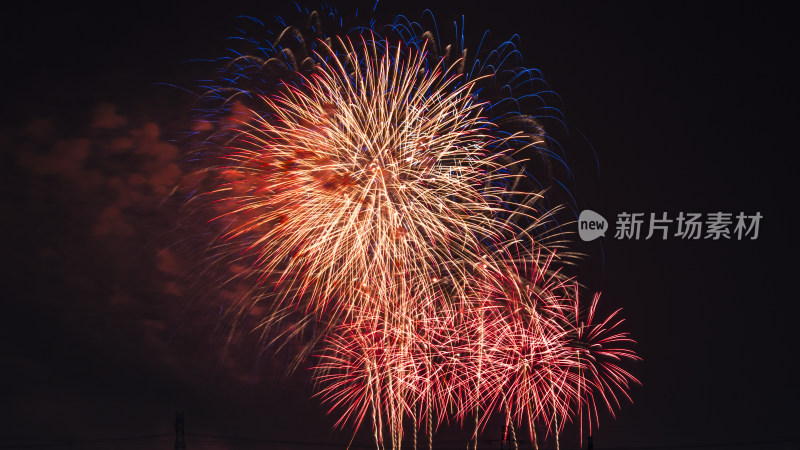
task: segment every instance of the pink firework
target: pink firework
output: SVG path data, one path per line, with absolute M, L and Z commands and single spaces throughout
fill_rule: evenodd
M 298 365 L 313 353 L 317 395 L 338 417 L 337 426 L 370 424 L 376 446 L 400 448 L 410 423 L 415 447 L 417 430 L 427 430 L 429 447 L 435 429 L 445 423 L 470 423 L 473 441 L 494 416 L 510 427 L 526 427 L 535 444 L 537 426 L 557 439 L 566 424 L 587 414 L 589 427 L 597 419 L 598 402 L 613 410 L 636 379 L 620 365 L 624 359 L 637 359 L 615 313 L 596 321 L 597 294 L 588 309 L 579 303 L 579 284 L 563 272 L 572 255 L 564 249 L 566 239 L 552 219 L 560 208 L 540 209 L 545 194 L 525 172 L 546 149 L 542 128 L 534 118 L 517 111 L 493 115 L 505 103 L 480 99 L 485 85 L 502 91 L 504 57 L 471 72 L 466 64 L 466 50 L 457 54 L 448 46 L 440 52 L 431 33 L 393 40 L 372 29 L 322 38 L 316 26 L 312 40 L 290 26 L 276 42 L 294 37 L 295 47 L 281 49 L 281 58 L 236 57 L 229 66 L 249 68 L 229 79 L 274 80 L 271 91 L 248 91 L 248 107 L 236 102 L 220 134 L 211 139 L 219 159 L 214 184 L 203 196 L 217 213 L 214 222 L 220 229 L 220 250 L 236 263 L 236 282 L 255 281 L 255 286 L 230 308 L 235 317 L 265 305 L 259 322 L 270 343 L 283 346 L 295 338 L 302 343 Z M 528 70 L 511 72 L 511 81 L 531 77 Z M 319 14 L 313 13 L 310 24 L 319 24 Z

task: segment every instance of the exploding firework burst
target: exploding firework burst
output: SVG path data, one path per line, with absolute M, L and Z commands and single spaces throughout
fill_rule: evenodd
M 395 308 L 398 301 L 429 294 L 435 279 L 462 277 L 464 272 L 453 261 L 479 261 L 487 252 L 487 243 L 500 241 L 509 228 L 497 215 L 506 210 L 507 191 L 498 181 L 508 181 L 498 152 L 489 151 L 503 145 L 489 134 L 492 124 L 481 117 L 481 105 L 472 99 L 472 81 L 454 87 L 457 78 L 439 65 L 425 70 L 423 53 L 384 43 L 369 35 L 358 47 L 349 41 L 338 41 L 347 52 L 339 56 L 329 47 L 317 71 L 298 87 L 289 86 L 273 97 L 261 96 L 264 113 L 242 126 L 223 176 L 228 180 L 215 192 L 227 197 L 230 209 L 221 218 L 231 218 L 231 229 L 225 237 L 257 236 L 250 245 L 258 253 L 257 268 L 266 276 L 277 274 L 285 296 L 311 299 L 311 308 L 323 310 L 333 300 L 336 310 L 349 310 L 348 303 L 381 303 L 381 308 Z
M 268 343 L 282 346 L 293 339 L 302 342 L 295 366 L 313 356 L 319 398 L 340 414 L 338 425 L 371 423 L 377 447 L 387 438 L 398 449 L 404 438 L 404 424 L 411 418 L 415 447 L 417 429 L 427 429 L 430 444 L 434 429 L 451 418 L 461 421 L 474 417 L 473 439 L 492 417 L 500 417 L 509 426 L 526 424 L 535 443 L 536 423 L 556 436 L 574 416 L 597 418 L 597 399 L 612 409 L 635 378 L 619 366 L 620 359 L 636 359 L 626 333 L 616 332 L 616 314 L 594 325 L 597 295 L 588 309 L 579 305 L 577 282 L 560 269 L 572 259 L 554 215 L 560 208 L 542 207 L 547 197 L 541 181 L 552 176 L 552 156 L 539 121 L 515 107 L 537 94 L 496 99 L 490 94 L 533 79 L 530 69 L 504 68 L 511 51 L 506 45 L 468 66 L 466 49 L 456 56 L 450 45 L 440 52 L 435 36 L 427 31 L 414 34 L 416 23 L 394 24 L 383 34 L 373 27 L 333 36 L 323 36 L 318 13 L 313 12 L 306 32 L 289 26 L 273 44 L 273 57 L 236 56 L 224 68 L 226 84 L 211 90 L 230 114 L 201 122 L 214 131 L 203 139 L 203 162 L 214 156 L 214 183 L 198 197 L 216 213 L 213 223 L 220 228 L 219 249 L 255 287 L 229 308 L 235 316 L 266 303 L 259 319 Z
M 504 418 L 507 424 L 527 425 L 532 439 L 536 439 L 534 423 L 557 435 L 575 414 L 597 415 L 596 397 L 609 407 L 618 406 L 617 395 L 625 393 L 635 378 L 617 365 L 620 360 L 638 358 L 624 345 L 631 342 L 626 333 L 615 331 L 621 321 L 613 322 L 617 312 L 599 323 L 593 322 L 598 295 L 587 309 L 580 306 L 576 280 L 565 279 L 549 268 L 553 259 L 530 255 L 523 268 L 514 263 L 502 264 L 467 279 L 459 299 L 444 291 L 426 301 L 417 301 L 417 308 L 407 315 L 393 315 L 394 325 L 375 315 L 375 310 L 359 311 L 360 323 L 342 323 L 329 337 L 316 370 L 323 400 L 342 412 L 340 422 L 351 420 L 357 428 L 364 418 L 371 418 L 379 435 L 385 427 L 395 447 L 400 441 L 404 417 L 410 417 L 415 423 L 429 414 L 429 426 L 437 427 L 449 417 L 462 420 L 473 416 L 476 435 L 492 416 Z

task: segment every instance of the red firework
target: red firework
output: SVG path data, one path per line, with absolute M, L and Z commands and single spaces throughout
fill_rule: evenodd
M 239 107 L 224 132 L 229 133 L 215 185 L 204 197 L 213 199 L 222 245 L 237 262 L 249 256 L 251 264 L 240 272 L 268 288 L 269 294 L 248 296 L 233 308 L 240 314 L 267 300 L 261 326 L 280 345 L 319 324 L 321 330 L 301 351 L 303 357 L 315 349 L 317 394 L 339 417 L 337 426 L 370 424 L 378 448 L 388 439 L 399 449 L 409 419 L 413 430 L 426 429 L 430 438 L 440 424 L 473 418 L 473 439 L 493 416 L 509 426 L 526 426 L 535 443 L 537 426 L 556 436 L 576 417 L 596 422 L 598 402 L 613 410 L 636 379 L 619 365 L 623 359 L 637 359 L 615 313 L 600 321 L 595 318 L 598 294 L 587 308 L 580 304 L 578 281 L 562 273 L 561 234 L 542 231 L 553 215 L 535 208 L 545 192 L 529 189 L 524 156 L 542 145 L 541 135 L 524 132 L 498 133 L 501 121 L 528 126 L 537 122 L 521 115 L 488 120 L 486 109 L 493 105 L 478 100 L 479 82 L 496 74 L 469 77 L 462 58 L 434 55 L 432 35 L 416 47 L 365 32 L 353 39 L 343 36 L 318 41 L 302 62 L 303 75 L 291 49 L 282 50 L 292 72 L 270 95 L 255 91 L 250 109 Z M 251 57 L 250 63 L 264 72 L 282 62 Z

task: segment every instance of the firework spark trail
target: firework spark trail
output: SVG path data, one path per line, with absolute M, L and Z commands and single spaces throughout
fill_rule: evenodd
M 387 327 L 387 318 L 374 317 L 375 309 L 359 311 L 359 317 L 373 315 L 374 324 L 344 325 L 328 342 L 317 371 L 317 380 L 322 387 L 318 395 L 334 409 L 343 410 L 339 426 L 350 419 L 359 428 L 368 404 L 377 403 L 383 406 L 379 413 L 392 428 L 392 435 L 402 434 L 402 418 L 413 413 L 415 405 L 423 411 L 432 410 L 438 426 L 451 416 L 462 420 L 477 411 L 484 412 L 475 418 L 480 430 L 491 415 L 507 417 L 517 425 L 528 423 L 532 440 L 535 432 L 532 423 L 542 423 L 548 431 L 557 434 L 576 411 L 588 407 L 596 417 L 595 395 L 612 408 L 619 391 L 624 393 L 633 377 L 616 365 L 622 358 L 637 359 L 634 353 L 620 344 L 631 342 L 625 333 L 614 333 L 614 314 L 597 324 L 592 322 L 599 295 L 585 314 L 581 309 L 574 280 L 562 280 L 549 270 L 550 259 L 530 257 L 526 273 L 535 276 L 525 285 L 518 283 L 520 272 L 513 277 L 500 273 L 488 273 L 471 279 L 464 298 L 457 300 L 440 295 L 437 299 L 420 304 L 411 316 L 404 317 L 404 325 Z M 373 398 L 358 397 L 369 393 Z M 505 270 L 515 271 L 513 264 Z
M 243 127 L 223 175 L 231 180 L 214 193 L 227 197 L 231 209 L 220 217 L 233 219 L 227 239 L 257 234 L 250 246 L 258 255 L 257 268 L 265 277 L 279 272 L 287 297 L 313 299 L 309 308 L 324 311 L 331 301 L 338 301 L 337 310 L 346 312 L 348 300 L 371 301 L 388 306 L 415 293 L 428 293 L 437 279 L 463 276 L 450 261 L 476 261 L 487 252 L 485 242 L 501 241 L 510 230 L 509 222 L 498 220 L 498 213 L 506 211 L 508 192 L 494 181 L 507 179 L 497 153 L 488 151 L 499 143 L 486 133 L 493 125 L 481 117 L 481 105 L 471 100 L 472 81 L 453 88 L 456 79 L 440 66 L 424 71 L 424 53 L 386 45 L 380 48 L 374 39 L 362 42 L 360 51 L 352 42 L 340 40 L 340 45 L 348 49 L 347 57 L 329 58 L 332 62 L 304 80 L 304 89 L 287 86 L 278 96 L 261 98 L 269 116 L 259 116 Z M 363 60 L 349 73 L 339 59 L 352 60 Z M 352 295 L 355 289 L 370 295 Z
M 287 62 L 254 58 L 258 71 L 281 65 L 294 74 L 270 92 L 251 92 L 252 104 L 233 115 L 234 133 L 221 157 L 216 186 L 207 193 L 222 229 L 221 244 L 238 262 L 250 259 L 243 276 L 270 288 L 271 294 L 246 298 L 232 308 L 235 315 L 267 302 L 260 326 L 279 348 L 293 339 L 309 339 L 294 365 L 316 351 L 315 375 L 320 399 L 339 415 L 337 426 L 371 424 L 377 447 L 383 447 L 387 434 L 392 448 L 400 448 L 405 418 L 426 417 L 429 444 L 435 428 L 448 421 L 474 418 L 474 439 L 492 416 L 501 417 L 511 429 L 526 425 L 535 444 L 537 424 L 556 436 L 575 414 L 596 420 L 598 401 L 613 411 L 635 378 L 618 364 L 624 359 L 637 359 L 626 333 L 618 332 L 616 314 L 595 322 L 596 295 L 588 309 L 579 304 L 578 283 L 560 270 L 570 260 L 553 219 L 559 208 L 538 209 L 545 192 L 533 189 L 524 154 L 541 145 L 541 127 L 531 118 L 518 113 L 489 119 L 487 111 L 500 105 L 479 101 L 480 83 L 496 75 L 465 76 L 463 60 L 429 51 L 432 35 L 417 44 L 391 41 L 369 30 L 356 35 L 319 39 L 300 65 L 314 68 L 301 75 L 291 50 L 282 50 Z M 535 133 L 500 131 L 502 124 L 534 129 Z M 303 35 L 288 28 L 277 40 L 288 34 Z M 309 338 L 307 328 L 320 326 Z M 237 68 L 244 56 L 232 61 Z

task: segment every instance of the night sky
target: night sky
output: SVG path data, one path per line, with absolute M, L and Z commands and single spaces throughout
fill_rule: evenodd
M 184 178 L 180 133 L 191 126 L 187 118 L 196 102 L 190 91 L 214 66 L 186 61 L 225 56 L 242 14 L 258 17 L 276 31 L 273 16 L 302 20 L 291 2 L 146 2 L 22 2 L 3 9 L 0 20 L 3 64 L 0 145 L 2 149 L 3 287 L 0 448 L 173 448 L 175 411 L 186 412 L 187 448 L 280 448 L 346 446 L 352 433 L 333 429 L 334 420 L 311 395 L 310 375 L 304 371 L 283 379 L 284 359 L 259 356 L 256 334 L 238 332 L 227 347 L 210 300 L 233 296 L 228 288 L 210 289 L 192 256 L 203 224 L 189 222 L 171 190 Z M 380 1 L 375 15 L 381 22 L 401 13 L 416 20 L 431 6 L 443 37 L 452 36 L 451 22 L 465 15 L 466 33 L 474 40 L 487 28 L 497 43 L 515 34 L 526 65 L 540 69 L 555 93 L 568 126 L 555 131 L 574 175 L 570 185 L 577 209 L 593 209 L 613 222 L 619 213 L 742 212 L 763 215 L 757 240 L 619 240 L 611 236 L 578 247 L 590 254 L 576 273 L 592 291 L 602 291 L 601 309 L 607 313 L 620 307 L 643 361 L 626 364 L 641 381 L 613 418 L 606 413 L 594 438 L 595 448 L 679 448 L 800 449 L 798 402 L 796 188 L 797 79 L 789 68 L 798 55 L 797 36 L 790 12 L 768 3 L 703 5 L 688 3 L 464 2 L 460 4 Z M 436 448 L 465 448 L 466 435 L 444 430 Z M 499 448 L 500 428 L 485 431 L 481 448 Z M 369 447 L 370 436 L 361 430 L 353 445 Z M 351 16 L 356 7 L 340 2 L 339 13 Z M 563 438 L 564 448 L 574 448 L 576 438 Z M 92 443 L 78 441 L 134 438 Z

